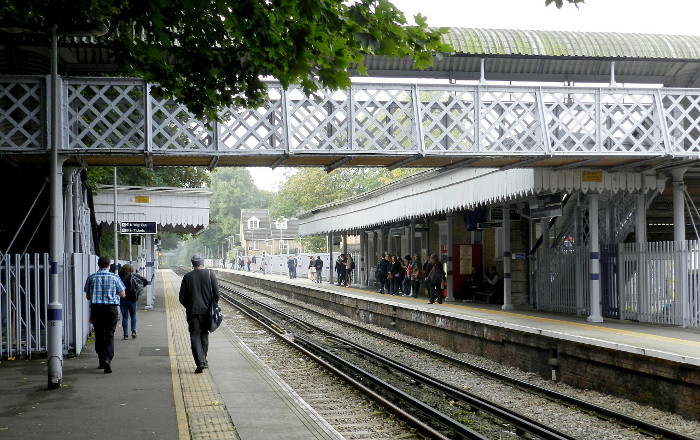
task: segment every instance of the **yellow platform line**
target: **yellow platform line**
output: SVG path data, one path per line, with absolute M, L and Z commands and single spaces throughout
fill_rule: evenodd
M 471 310 L 504 316 L 513 317 L 525 320 L 539 322 L 544 322 L 573 327 L 615 334 L 631 336 L 638 338 L 660 341 L 667 341 L 690 347 L 700 347 L 700 341 L 693 341 L 682 339 L 631 331 L 627 330 L 611 328 L 597 325 L 580 323 L 541 317 L 532 316 L 515 313 L 511 311 L 493 310 L 486 310 L 462 304 L 452 303 L 445 303 L 442 305 L 455 306 Z M 350 287 L 346 290 L 352 290 L 363 293 L 369 293 L 381 297 L 387 296 L 374 292 Z M 424 301 L 425 298 L 402 297 L 402 299 L 416 301 Z M 565 330 L 557 330 L 563 332 Z
M 203 374 L 194 374 L 195 365 L 191 353 L 188 330 L 184 311 L 179 303 L 173 281 L 174 276 L 170 270 L 159 270 L 164 288 L 168 328 L 168 344 L 171 362 L 171 368 L 176 414 L 178 422 L 179 440 L 240 440 L 235 427 L 208 370 Z

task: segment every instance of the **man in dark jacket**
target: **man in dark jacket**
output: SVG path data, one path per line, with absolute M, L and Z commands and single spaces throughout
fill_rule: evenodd
M 212 301 L 218 302 L 219 298 L 218 282 L 214 274 L 208 270 L 204 270 L 204 259 L 200 254 L 194 254 L 191 259 L 193 270 L 184 275 L 179 293 L 179 301 L 185 308 L 191 342 L 191 348 L 196 367 L 195 373 L 202 373 L 208 366 L 207 360 L 208 344 L 208 335 L 210 327 L 209 309 Z

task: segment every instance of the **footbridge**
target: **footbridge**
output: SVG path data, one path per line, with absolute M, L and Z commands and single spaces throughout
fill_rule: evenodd
M 430 167 L 462 166 L 495 168 L 538 167 L 566 168 L 583 167 L 610 169 L 675 165 L 695 161 L 700 155 L 700 89 L 662 88 L 517 86 L 404 83 L 362 83 L 345 90 L 327 91 L 306 97 L 299 89 L 284 90 L 278 83 L 269 82 L 268 105 L 253 109 L 226 109 L 219 113 L 220 121 L 199 120 L 178 102 L 160 99 L 151 94 L 151 85 L 139 79 L 111 78 L 61 78 L 60 83 L 60 143 L 58 150 L 66 165 L 89 166 L 319 166 L 331 170 L 340 166 Z M 47 119 L 50 85 L 48 77 L 1 77 L 0 82 L 0 155 L 18 163 L 44 162 L 50 149 L 51 127 Z

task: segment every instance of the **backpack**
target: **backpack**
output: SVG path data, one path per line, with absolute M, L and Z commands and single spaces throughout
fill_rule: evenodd
M 428 279 L 431 283 L 435 284 L 439 284 L 442 280 L 442 273 L 441 269 L 438 268 L 435 264 L 428 275 Z
M 129 286 L 133 296 L 133 300 L 138 300 L 143 289 L 144 289 L 145 285 L 142 279 L 134 274 L 130 274 Z

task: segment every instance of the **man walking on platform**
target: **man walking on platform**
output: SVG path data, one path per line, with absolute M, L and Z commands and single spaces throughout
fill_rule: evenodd
M 191 350 L 196 366 L 195 373 L 202 373 L 208 366 L 207 360 L 210 320 L 209 309 L 212 301 L 219 302 L 218 282 L 214 274 L 208 270 L 204 270 L 204 258 L 198 254 L 194 254 L 191 259 L 193 270 L 183 276 L 179 293 L 179 301 L 185 308 L 191 343 Z
M 98 258 L 99 270 L 87 278 L 84 288 L 87 300 L 91 301 L 90 315 L 95 334 L 95 349 L 98 356 L 99 364 L 98 368 L 104 369 L 104 373 L 112 373 L 111 362 L 114 355 L 114 334 L 118 320 L 120 299 L 125 298 L 125 286 L 119 276 L 110 272 L 110 258 L 102 256 Z

